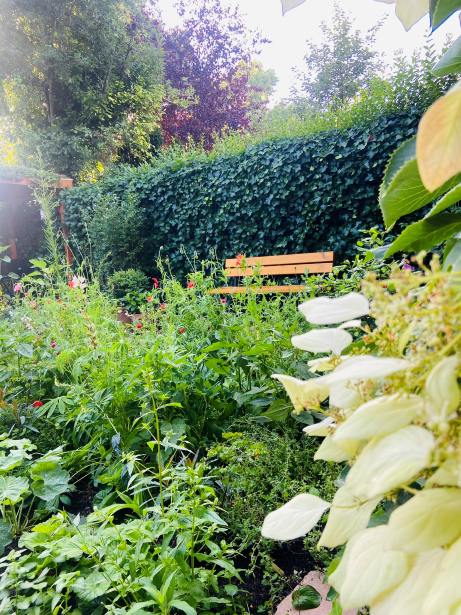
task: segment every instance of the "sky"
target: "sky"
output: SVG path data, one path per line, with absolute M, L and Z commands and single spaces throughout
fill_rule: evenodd
M 302 68 L 304 56 L 307 50 L 306 41 L 308 39 L 317 44 L 321 43 L 320 23 L 324 21 L 331 24 L 334 0 L 309 0 L 282 17 L 282 13 L 280 0 L 221 0 L 234 5 L 239 5 L 248 26 L 253 29 L 258 28 L 271 43 L 264 45 L 262 53 L 257 57 L 265 69 L 271 68 L 275 70 L 279 81 L 271 102 L 274 104 L 284 98 L 288 97 L 294 77 L 291 69 L 295 67 Z M 342 7 L 347 9 L 355 20 L 354 28 L 365 32 L 386 15 L 386 22 L 378 34 L 375 49 L 385 54 L 385 59 L 391 63 L 395 50 L 402 49 L 406 55 L 411 55 L 414 50 L 423 47 L 426 43 L 426 35 L 429 29 L 429 17 L 426 16 L 407 33 L 395 14 L 395 5 L 369 0 L 340 0 Z M 433 38 L 433 42 L 439 51 L 442 47 L 446 36 L 449 32 L 456 38 L 461 35 L 459 14 L 455 14 L 435 31 Z M 172 0 L 157 0 L 167 27 L 180 23 Z

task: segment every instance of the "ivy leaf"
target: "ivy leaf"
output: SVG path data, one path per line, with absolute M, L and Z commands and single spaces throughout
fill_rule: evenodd
M 292 597 L 292 603 L 295 608 L 299 610 L 304 610 L 315 609 L 319 607 L 322 601 L 321 595 L 314 587 L 309 585 L 306 585 L 293 592 Z
M 434 191 L 438 189 L 446 182 L 461 172 L 461 132 L 459 128 L 459 118 L 461 114 L 461 80 L 433 104 L 423 116 L 420 122 L 417 137 L 416 150 L 419 170 L 423 183 L 427 190 Z

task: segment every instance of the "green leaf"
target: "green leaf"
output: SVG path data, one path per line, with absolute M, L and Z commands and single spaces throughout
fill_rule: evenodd
M 13 503 L 17 503 L 21 499 L 21 495 L 28 490 L 28 482 L 26 478 L 24 478 L 13 476 L 0 476 L 0 502 L 9 501 Z
M 416 137 L 413 137 L 399 148 L 392 156 L 385 173 L 383 183 L 380 189 L 379 201 L 386 227 L 392 226 L 399 218 L 412 212 L 424 206 L 443 194 L 460 182 L 461 176 L 457 175 L 433 192 L 429 192 L 423 185 L 418 169 L 416 157 Z M 385 256 L 390 256 L 388 251 Z
M 296 421 L 305 425 L 312 425 L 314 421 L 313 419 L 313 415 L 312 414 L 304 410 L 299 413 L 294 412 L 296 411 L 291 412 L 291 415 Z
M 229 375 L 230 371 L 229 366 L 224 361 L 217 359 L 212 358 L 206 361 L 205 363 L 208 368 L 209 369 L 221 375 Z
M 442 213 L 409 225 L 390 247 L 386 256 L 390 256 L 396 252 L 401 251 L 411 251 L 418 252 L 422 250 L 429 250 L 436 245 L 452 237 L 456 233 L 461 231 L 461 214 L 444 214 Z
M 336 600 L 332 603 L 332 609 L 330 615 L 342 615 L 343 613 L 342 607 L 340 603 Z
M 461 37 L 459 37 L 450 47 L 449 49 L 439 61 L 433 69 L 433 73 L 440 77 L 448 74 L 461 72 Z
M 34 259 L 30 259 L 30 262 L 36 267 L 42 269 L 46 268 L 47 264 L 45 261 Z
M 239 590 L 237 586 L 230 584 L 224 586 L 225 591 L 229 594 L 228 595 L 232 596 L 236 595 Z
M 24 458 L 24 455 L 22 451 L 13 451 L 7 456 L 0 456 L 0 472 L 8 471 L 19 465 Z
M 265 417 L 273 421 L 284 421 L 288 416 L 290 412 L 290 407 L 285 400 L 280 400 L 280 399 L 272 402 L 267 411 L 261 414 L 260 416 Z
M 207 520 L 213 523 L 220 525 L 227 525 L 227 523 L 220 518 L 217 513 L 211 510 L 207 509 L 203 506 L 198 506 L 193 509 L 193 514 L 199 519 Z
M 105 594 L 110 587 L 110 584 L 104 575 L 97 571 L 95 571 L 85 578 L 79 577 L 72 586 L 72 590 L 76 593 L 78 597 L 85 601 L 89 602 Z
M 444 259 L 443 270 L 446 271 L 451 264 L 451 270 L 456 272 L 461 270 L 461 239 L 455 239 L 453 245 L 451 245 L 450 249 L 447 255 L 444 254 Z
M 368 250 L 366 253 L 367 260 L 373 260 L 371 259 L 379 260 L 383 260 L 385 257 L 386 253 L 389 248 L 391 244 L 387 244 L 382 246 L 381 246 Z
M 40 464 L 40 468 L 38 471 L 34 469 L 33 474 L 34 481 L 31 485 L 32 492 L 38 497 L 46 501 L 51 501 L 57 496 L 68 491 L 70 477 L 69 473 L 61 468 L 60 464 L 51 462 L 48 463 Z
M 188 615 L 197 615 L 197 613 L 195 609 L 186 602 L 181 600 L 172 600 L 169 604 L 169 606 L 172 606 L 182 611 Z
M 19 275 L 15 274 L 17 273 L 11 272 L 8 275 L 8 277 L 12 279 L 17 280 L 19 279 Z
M 456 186 L 448 192 L 440 199 L 438 200 L 430 211 L 425 217 L 426 218 L 432 217 L 437 214 L 451 206 L 461 201 L 461 184 Z
M 11 262 L 11 258 L 9 256 L 5 255 L 6 256 L 3 256 L 2 260 L 5 262 L 9 263 Z
M 455 12 L 461 8 L 461 0 L 430 0 L 430 7 L 431 27 L 433 32 L 436 29 L 447 19 Z
M 313 587 L 309 585 L 306 585 L 293 592 L 292 597 L 292 603 L 295 608 L 299 610 L 306 610 L 318 608 L 322 602 L 322 598 L 320 593 Z
M 17 347 L 17 352 L 23 356 L 27 358 L 33 358 L 33 348 L 31 345 L 24 343 L 19 343 Z
M 11 532 L 11 525 L 8 523 L 6 523 L 2 520 L 0 520 L 0 555 L 2 555 L 5 547 L 11 543 L 13 539 Z

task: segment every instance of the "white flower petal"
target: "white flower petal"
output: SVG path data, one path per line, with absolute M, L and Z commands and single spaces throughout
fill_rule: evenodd
M 337 446 L 334 442 L 331 436 L 327 436 L 323 441 L 321 445 L 315 454 L 314 460 L 321 460 L 339 462 L 350 460 L 353 457 Z
M 319 372 L 330 371 L 334 369 L 334 366 L 331 360 L 331 357 L 324 357 L 308 361 L 308 366 L 312 369 L 308 370 L 313 373 Z M 344 359 L 347 357 L 342 357 L 340 358 Z
M 356 408 L 362 404 L 363 400 L 359 393 L 352 388 L 353 384 L 346 381 L 342 381 L 334 383 L 330 387 L 330 405 L 342 409 L 352 409 Z
M 262 536 L 276 540 L 291 540 L 304 535 L 313 528 L 323 515 L 325 511 L 329 508 L 330 504 L 322 499 L 310 494 L 303 494 L 297 496 L 284 505 L 280 508 L 270 513 L 265 519 L 261 530 Z
M 454 356 L 453 357 L 445 358 L 438 362 L 428 375 L 425 385 L 425 390 L 430 399 L 426 406 L 426 412 L 430 420 L 435 421 L 444 421 L 454 411 L 458 408 L 461 396 L 459 387 L 457 383 L 456 373 L 458 365 L 458 358 Z
M 419 554 L 405 580 L 391 592 L 385 595 L 382 599 L 371 605 L 370 615 L 421 615 L 423 605 L 432 587 L 433 580 L 437 572 L 444 554 L 443 549 L 437 549 Z M 441 609 L 437 611 L 437 615 L 448 615 L 449 612 Z
M 378 505 L 380 498 L 375 498 L 371 500 L 364 500 L 359 498 L 353 494 L 345 487 L 341 487 L 336 493 L 332 503 L 327 523 L 320 540 L 318 546 L 333 548 L 343 544 L 352 538 L 358 532 L 364 530 L 367 526 L 374 508 Z
M 461 601 L 461 539 L 458 539 L 445 553 L 442 559 L 430 592 L 425 601 L 423 609 L 423 615 L 438 615 L 442 609 L 449 609 Z
M 348 542 L 345 549 L 344 554 L 339 564 L 334 572 L 329 575 L 328 581 L 338 593 L 341 593 L 347 575 L 348 565 L 352 550 L 355 545 L 360 540 L 361 536 L 365 534 L 366 530 L 364 530 L 354 535 Z
M 396 372 L 411 368 L 412 364 L 405 359 L 387 358 L 376 357 L 372 355 L 358 355 L 350 358 L 343 362 L 330 374 L 318 378 L 318 380 L 328 386 L 338 382 L 345 381 L 355 382 L 373 380 L 386 377 Z
M 370 439 L 377 436 L 381 436 L 395 431 L 410 424 L 424 408 L 424 403 L 421 397 L 414 395 L 395 395 L 378 397 L 360 406 L 343 422 L 339 424 L 332 438 L 337 442 L 344 438 Z
M 356 328 L 360 328 L 362 324 L 360 320 L 352 320 L 345 322 L 338 327 L 339 329 Z
M 426 551 L 449 544 L 461 535 L 461 490 L 446 488 L 424 489 L 404 504 L 396 509 L 390 516 L 389 527 L 391 531 L 390 542 L 390 548 L 400 549 L 410 553 Z
M 352 292 L 342 297 L 334 298 L 321 297 L 312 299 L 299 305 L 299 309 L 309 323 L 320 325 L 337 324 L 362 316 L 369 315 L 369 301 L 362 295 L 356 292 Z
M 341 329 L 326 328 L 324 329 L 314 329 L 304 334 L 292 337 L 291 341 L 293 346 L 302 350 L 315 353 L 323 353 L 332 352 L 336 355 L 340 355 L 343 350 L 352 343 L 353 339 L 349 333 Z
M 322 383 L 319 383 L 320 378 L 314 378 L 304 381 L 290 376 L 279 374 L 273 374 L 272 378 L 279 380 L 285 388 L 296 411 L 300 411 L 304 409 L 314 408 L 318 406 L 320 402 L 325 400 L 329 394 L 329 388 Z
M 444 486 L 454 486 L 461 487 L 461 465 L 458 458 L 446 460 L 426 482 L 426 487 L 430 488 L 435 485 Z
M 370 604 L 384 593 L 400 584 L 404 579 L 409 569 L 408 556 L 405 552 L 387 549 L 388 535 L 388 527 L 384 525 L 378 527 L 365 530 L 354 545 L 349 556 L 346 577 L 341 590 L 341 606 L 346 610 L 357 608 Z
M 369 442 L 362 451 L 358 459 L 346 477 L 346 487 L 356 495 L 371 498 L 384 494 L 411 481 L 425 468 L 429 466 L 432 452 L 435 442 L 432 432 L 417 426 L 408 426 L 380 439 L 374 439 Z
M 335 422 L 333 417 L 328 417 L 318 423 L 304 427 L 303 430 L 307 435 L 318 436 L 320 437 L 329 435 L 329 427 L 333 426 Z

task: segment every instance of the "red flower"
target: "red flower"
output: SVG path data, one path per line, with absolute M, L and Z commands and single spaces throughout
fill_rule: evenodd
M 164 310 L 166 309 L 166 305 L 167 304 L 163 303 L 160 305 L 160 309 Z
M 70 287 L 70 288 L 75 289 L 76 287 L 76 285 L 74 281 L 72 280 L 71 279 L 68 283 Z
M 37 338 L 33 341 L 36 343 L 40 342 L 40 340 L 41 339 Z
M 179 331 L 180 331 L 181 334 L 184 333 L 185 330 L 182 326 Z
M 137 330 L 138 329 L 142 328 L 142 324 L 140 323 L 139 322 L 136 326 Z
M 31 405 L 34 407 L 39 408 L 37 407 L 42 407 L 43 405 L 43 403 L 42 402 L 37 400 L 38 401 L 33 401 L 35 402 Z
M 225 299 L 221 299 L 221 303 L 224 304 L 228 303 L 227 302 L 227 300 Z
M 243 258 L 244 260 L 244 255 L 240 254 L 238 254 L 237 257 L 236 266 L 241 266 L 242 264 Z
M 26 297 L 29 297 L 29 293 L 27 291 L 25 294 Z
M 53 349 L 58 345 L 54 342 L 52 342 L 51 345 L 51 346 Z
M 61 303 L 63 301 L 60 299 L 58 299 L 58 303 Z
M 188 288 L 194 288 L 192 287 L 196 286 L 195 282 L 190 281 L 188 284 Z
M 157 288 L 159 284 L 157 279 L 156 278 L 152 278 L 152 279 L 154 282 L 154 287 Z
M 148 297 L 147 300 L 147 302 L 150 302 L 154 299 L 152 297 Z

